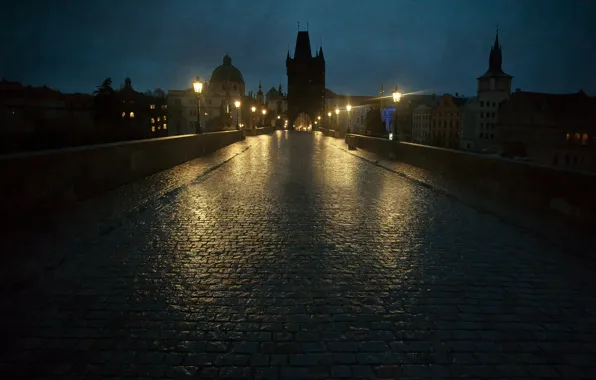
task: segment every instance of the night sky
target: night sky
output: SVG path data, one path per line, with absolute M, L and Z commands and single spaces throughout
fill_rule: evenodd
M 286 82 L 285 59 L 288 46 L 293 54 L 298 20 L 303 31 L 308 21 L 313 51 L 322 42 L 327 64 L 327 87 L 336 92 L 357 95 L 374 95 L 382 83 L 389 89 L 398 83 L 403 91 L 457 92 L 474 96 L 477 77 L 486 71 L 497 23 L 503 48 L 503 70 L 514 77 L 512 88 L 543 92 L 574 92 L 582 88 L 590 94 L 596 95 L 596 1 L 506 0 L 372 0 L 368 1 L 354 0 L 247 1 L 241 0 L 8 0 L 12 5 L 3 4 L 0 13 L 0 27 L 3 38 L 3 52 L 0 62 L 0 77 L 34 85 L 46 85 L 67 92 L 90 92 L 107 77 L 111 77 L 116 88 L 129 76 L 136 90 L 187 88 L 196 74 L 207 79 L 227 52 L 243 74 L 248 88 L 256 89 L 260 78 L 265 88 Z

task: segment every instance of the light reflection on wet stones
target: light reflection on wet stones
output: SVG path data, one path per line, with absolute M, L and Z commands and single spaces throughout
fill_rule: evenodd
M 117 223 L 98 240 L 83 245 L 84 251 L 66 260 L 48 281 L 26 293 L 10 308 L 12 317 L 4 326 L 6 336 L 17 338 L 10 354 L 2 353 L 2 368 L 8 372 L 33 367 L 41 374 L 60 373 L 71 377 L 236 378 L 347 377 L 362 378 L 494 376 L 527 378 L 552 375 L 594 376 L 595 351 L 588 344 L 596 340 L 596 303 L 593 288 L 559 270 L 568 263 L 546 244 L 436 192 L 342 152 L 319 135 L 279 133 L 247 139 L 251 147 L 222 166 L 148 203 Z

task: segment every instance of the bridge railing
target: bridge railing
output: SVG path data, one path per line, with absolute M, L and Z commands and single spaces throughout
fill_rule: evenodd
M 0 193 L 0 210 L 25 212 L 29 209 L 33 212 L 59 208 L 77 201 L 115 188 L 127 183 L 172 167 L 205 154 L 209 153 L 243 139 L 243 131 L 226 131 L 158 138 L 35 152 L 0 156 L 0 169 L 3 174 L 4 185 Z
M 596 197 L 593 192 L 596 187 L 596 174 L 561 169 L 496 157 L 411 143 L 400 142 L 359 135 L 348 135 L 347 141 L 349 148 L 358 148 L 375 153 L 383 157 L 399 161 L 456 179 L 478 194 L 491 199 L 502 201 L 521 207 L 551 213 L 562 214 L 575 219 L 592 221 L 596 220 Z

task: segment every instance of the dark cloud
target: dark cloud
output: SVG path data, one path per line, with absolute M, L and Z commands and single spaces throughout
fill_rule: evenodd
M 474 94 L 476 78 L 486 70 L 489 50 L 494 38 L 495 25 L 499 23 L 504 55 L 504 69 L 514 77 L 514 86 L 536 91 L 567 92 L 581 88 L 596 94 L 596 53 L 592 46 L 596 36 L 596 2 L 542 1 L 525 0 L 473 1 L 353 0 L 251 1 L 221 0 L 212 2 L 192 0 L 161 1 L 157 0 L 76 0 L 15 0 L 0 11 L 0 29 L 4 38 L 4 53 L 0 61 L 0 76 L 33 84 L 47 84 L 66 91 L 90 91 L 109 75 L 118 84 L 128 75 L 139 90 L 158 87 L 176 89 L 187 87 L 195 74 L 207 78 L 226 53 L 231 55 L 234 63 L 243 73 L 249 88 L 256 88 L 260 79 L 266 88 L 286 80 L 285 59 L 288 46 L 293 53 L 298 20 L 304 29 L 308 21 L 313 49 L 323 43 L 327 64 L 327 86 L 335 91 L 353 94 L 375 94 L 383 82 L 388 89 L 397 83 L 407 91 L 425 90 Z

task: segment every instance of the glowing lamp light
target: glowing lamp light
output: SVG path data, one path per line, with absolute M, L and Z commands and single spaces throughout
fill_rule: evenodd
M 395 89 L 392 94 L 393 100 L 395 102 L 399 102 L 401 98 L 402 94 L 398 91 L 398 87 L 396 85 Z
M 203 88 L 203 84 L 200 80 L 200 78 L 198 75 L 193 83 L 193 86 L 195 93 L 199 94 L 201 93 Z
M 351 105 L 347 105 L 346 108 L 347 111 L 350 112 L 352 108 L 352 106 Z
M 240 108 L 241 102 L 239 101 L 235 101 L 235 103 L 234 103 L 236 108 Z
M 339 108 L 336 108 L 335 111 L 336 114 L 338 115 L 340 112 Z
M 262 112 L 263 115 L 266 115 L 267 114 L 267 110 L 265 109 L 263 109 Z
M 389 136 L 389 140 L 391 140 L 392 142 L 394 135 L 393 137 L 393 133 L 390 133 Z
M 252 108 L 251 106 L 251 111 L 254 112 L 256 111 L 256 107 L 254 105 Z
M 321 116 L 316 117 L 319 119 L 317 120 L 321 120 Z
M 278 115 L 277 118 L 278 119 L 282 118 Z
M 330 112 L 328 112 L 328 116 L 331 117 L 332 113 Z

